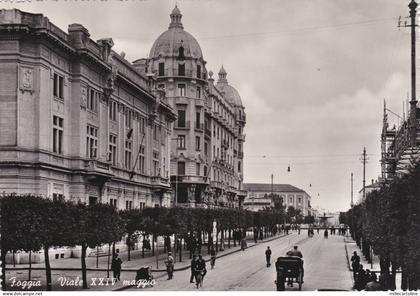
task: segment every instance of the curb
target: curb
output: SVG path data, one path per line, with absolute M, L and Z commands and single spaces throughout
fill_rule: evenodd
M 249 248 L 265 243 L 284 237 L 290 234 L 284 234 L 279 236 L 270 238 L 253 244 L 246 248 Z M 216 259 L 221 258 L 242 251 L 239 247 L 239 249 L 223 254 L 216 256 Z M 112 290 L 113 291 L 122 291 L 136 286 L 128 285 L 130 286 L 125 286 Z M 175 269 L 174 268 L 174 272 L 177 271 L 181 271 L 189 269 L 191 266 L 189 263 L 189 265 Z M 151 272 L 166 272 L 166 270 L 151 270 Z M 165 274 L 163 274 L 156 277 L 154 279 L 160 278 L 165 276 Z M 206 262 L 208 262 L 212 259 L 207 259 Z

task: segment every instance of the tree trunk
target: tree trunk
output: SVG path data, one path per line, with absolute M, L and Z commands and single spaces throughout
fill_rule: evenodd
M 12 253 L 13 267 L 16 267 L 15 260 L 15 252 L 13 249 Z
M 211 234 L 212 233 L 208 232 L 208 254 L 210 254 L 211 244 L 213 244 L 212 237 L 211 238 Z
M 87 246 L 86 244 L 82 244 L 81 255 L 81 261 L 82 273 L 83 289 L 87 289 L 88 288 L 87 283 L 87 279 L 86 262 L 86 254 Z
M 152 256 L 156 255 L 155 254 L 155 234 L 152 234 Z
M 231 230 L 229 227 L 228 234 L 228 247 L 230 250 L 231 244 L 230 246 L 231 240 Z
M 29 264 L 28 277 L 28 281 L 31 281 L 31 274 L 32 264 L 31 259 L 32 253 L 33 252 L 29 251 Z
M 6 291 L 6 275 L 5 277 L 6 269 L 6 254 L 7 252 L 5 248 L 2 248 L 1 251 L 1 283 L 2 291 Z
M 130 254 L 131 256 L 131 234 L 129 234 L 128 233 L 126 242 L 127 246 L 127 261 L 130 261 L 131 257 Z
M 406 291 L 408 287 L 408 279 L 407 272 L 404 267 L 402 267 L 401 278 L 401 290 Z
M 49 246 L 44 246 L 44 257 L 46 272 L 46 273 L 47 291 L 52 291 L 52 287 L 51 268 L 49 258 Z
M 181 235 L 179 242 L 179 262 L 182 262 L 182 254 L 183 250 L 182 245 L 183 238 Z
M 391 275 L 391 276 L 388 288 L 389 289 L 393 291 L 397 290 L 396 289 L 396 275 L 398 267 L 399 266 L 396 266 L 394 262 L 392 262 Z
M 110 267 L 110 263 L 111 247 L 111 243 L 109 243 L 108 253 L 107 264 L 107 278 L 109 278 Z

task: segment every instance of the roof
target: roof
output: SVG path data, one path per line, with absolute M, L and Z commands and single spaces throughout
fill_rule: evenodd
M 154 43 L 149 54 L 149 58 L 155 58 L 161 56 L 177 56 L 179 53 L 179 48 L 182 46 L 184 49 L 184 54 L 186 57 L 199 58 L 203 58 L 202 52 L 200 46 L 195 38 L 191 34 L 184 30 L 181 20 L 182 16 L 178 7 L 176 6 L 172 12 L 170 16 L 171 18 L 171 22 L 168 29 L 159 36 Z
M 219 76 L 216 86 L 220 91 L 225 93 L 225 96 L 228 101 L 232 104 L 236 106 L 243 106 L 241 98 L 238 92 L 233 86 L 229 85 L 229 84 L 226 78 L 227 74 L 226 70 L 224 69 L 223 64 L 218 74 Z
M 243 184 L 244 190 L 258 192 L 270 192 L 271 190 L 272 185 L 269 183 L 245 183 Z M 273 192 L 297 192 L 306 193 L 304 190 L 300 189 L 289 184 L 273 184 Z

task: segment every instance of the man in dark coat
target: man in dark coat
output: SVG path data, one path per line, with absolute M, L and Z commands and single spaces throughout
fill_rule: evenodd
M 351 258 L 353 272 L 353 276 L 354 280 L 356 280 L 356 276 L 360 266 L 360 257 L 358 256 L 356 251 L 354 251 L 353 256 Z
M 266 259 L 267 265 L 267 267 L 271 266 L 270 260 L 271 256 L 271 252 L 272 254 L 270 247 L 268 246 L 265 252 Z
M 198 257 L 194 254 L 192 259 L 191 262 L 191 270 L 190 283 L 194 283 L 195 273 L 195 265 L 197 258 Z
M 111 265 L 111 269 L 113 272 L 113 276 L 119 281 L 120 281 L 120 277 L 122 261 L 119 257 L 118 259 L 118 254 L 116 253 L 114 253 Z
M 205 276 L 207 272 L 206 267 L 206 263 L 204 259 L 203 260 L 202 255 L 199 255 L 199 257 L 195 262 L 195 268 L 194 266 L 195 271 L 195 275 L 196 277 L 199 272 L 203 272 L 203 281 Z

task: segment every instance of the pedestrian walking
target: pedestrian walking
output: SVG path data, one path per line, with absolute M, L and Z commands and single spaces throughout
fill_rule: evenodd
M 191 270 L 190 283 L 194 283 L 195 273 L 195 267 L 197 258 L 198 257 L 194 254 L 191 261 L 191 267 L 190 265 Z
M 272 254 L 271 250 L 269 246 L 267 246 L 267 248 L 265 252 L 267 267 L 270 267 L 271 265 L 270 258 L 271 260 L 271 254 Z
M 245 238 L 242 238 L 241 243 L 241 250 L 243 251 L 247 248 L 247 244 Z
M 351 258 L 353 273 L 353 277 L 355 281 L 356 279 L 357 273 L 359 269 L 360 265 L 360 257 L 358 256 L 356 250 L 355 252 L 354 250 L 353 255 Z
M 168 252 L 168 256 L 166 261 L 165 262 L 167 269 L 168 276 L 168 280 L 171 280 L 173 278 L 174 264 L 174 259 L 171 252 Z
M 113 257 L 111 264 L 111 269 L 113 272 L 113 277 L 119 281 L 120 281 L 120 276 L 121 270 L 122 260 L 119 258 L 117 253 L 115 253 L 114 252 Z

